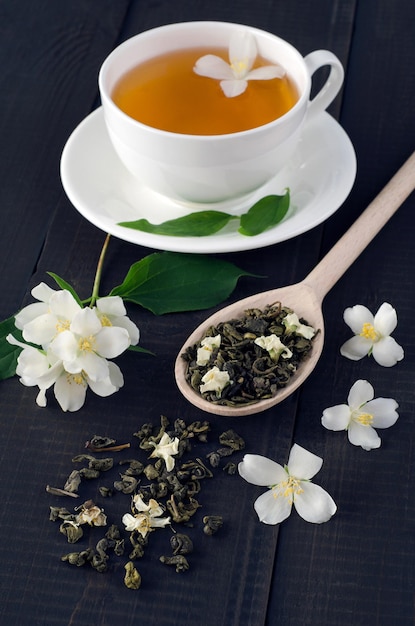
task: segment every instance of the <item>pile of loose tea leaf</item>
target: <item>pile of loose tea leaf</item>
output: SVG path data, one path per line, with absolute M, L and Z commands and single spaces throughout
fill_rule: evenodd
M 186 381 L 209 402 L 220 405 L 234 406 L 251 404 L 275 396 L 280 388 L 285 387 L 303 359 L 309 354 L 316 331 L 287 307 L 283 307 L 280 302 L 268 306 L 263 310 L 255 309 L 245 310 L 243 318 L 229 320 L 209 328 L 199 343 L 188 348 L 181 356 L 186 362 Z
M 221 511 L 205 511 L 203 516 L 199 511 L 202 506 L 200 500 L 203 483 L 206 479 L 212 479 L 218 468 L 229 475 L 236 474 L 237 463 L 228 458 L 245 448 L 245 441 L 232 429 L 220 434 L 216 446 L 209 442 L 210 424 L 206 421 L 196 421 L 189 424 L 178 418 L 171 426 L 167 417 L 161 416 L 160 424 L 145 423 L 133 435 L 138 441 L 136 453 L 130 453 L 131 443 L 119 444 L 113 439 L 94 435 L 85 445 L 86 451 L 73 457 L 72 461 L 77 467 L 70 472 L 62 488 L 46 486 L 47 493 L 57 497 L 79 498 L 82 491 L 94 481 L 99 481 L 94 490 L 98 500 L 107 500 L 126 494 L 117 508 L 116 519 L 110 520 L 105 507 L 89 498 L 71 510 L 61 506 L 51 506 L 49 520 L 60 523 L 58 528 L 69 544 L 75 544 L 86 540 L 87 546 L 64 554 L 61 560 L 77 567 L 90 566 L 100 573 L 108 571 L 114 558 L 124 558 L 124 584 L 130 589 L 139 589 L 142 579 L 136 563 L 150 548 L 152 533 L 162 526 L 170 530 L 165 538 L 170 550 L 158 557 L 160 562 L 174 567 L 176 572 L 182 573 L 190 569 L 191 553 L 198 535 L 188 536 L 191 528 L 210 536 L 221 530 L 224 520 Z M 211 444 L 201 459 L 201 450 L 207 443 Z M 96 542 L 89 533 L 100 534 Z M 122 450 L 124 456 L 120 460 L 115 458 Z M 198 454 L 192 455 L 196 447 Z

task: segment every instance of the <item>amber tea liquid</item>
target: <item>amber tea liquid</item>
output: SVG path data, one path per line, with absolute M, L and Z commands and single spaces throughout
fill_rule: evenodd
M 269 80 L 257 80 L 249 81 L 245 93 L 233 98 L 227 98 L 222 91 L 219 80 L 199 76 L 192 70 L 198 58 L 207 54 L 214 54 L 221 57 L 228 63 L 228 50 L 220 48 L 215 49 L 203 47 L 173 51 L 153 58 L 138 65 L 123 76 L 115 86 L 112 96 L 118 107 L 131 117 L 149 126 L 172 132 L 196 135 L 211 135 L 232 133 L 246 130 L 266 124 L 283 115 L 293 107 L 299 97 L 296 87 L 288 76 Z M 258 56 L 254 68 L 271 63 Z

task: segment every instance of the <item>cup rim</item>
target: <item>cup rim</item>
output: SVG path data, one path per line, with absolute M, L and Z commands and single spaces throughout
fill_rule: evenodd
M 131 124 L 133 128 L 142 129 L 159 136 L 185 140 L 190 141 L 194 140 L 208 142 L 228 139 L 232 137 L 242 138 L 260 132 L 265 132 L 270 129 L 277 127 L 288 121 L 297 114 L 298 109 L 304 106 L 304 100 L 308 99 L 311 85 L 311 78 L 306 69 L 304 59 L 300 52 L 289 42 L 274 34 L 256 27 L 233 22 L 209 20 L 191 20 L 193 21 L 171 23 L 146 30 L 127 39 L 114 48 L 103 61 L 98 74 L 98 82 L 102 105 L 109 107 L 118 117 Z M 154 36 L 158 32 L 182 28 L 191 30 L 195 25 L 199 28 L 210 27 L 214 26 L 233 29 L 240 28 L 245 28 L 254 34 L 264 37 L 275 39 L 290 49 L 291 53 L 297 56 L 303 67 L 306 84 L 296 103 L 283 115 L 265 124 L 241 131 L 231 133 L 213 134 L 197 134 L 181 133 L 160 129 L 146 124 L 131 117 L 115 104 L 105 82 L 112 63 L 121 54 L 128 48 L 133 46 L 138 39 L 143 40 Z

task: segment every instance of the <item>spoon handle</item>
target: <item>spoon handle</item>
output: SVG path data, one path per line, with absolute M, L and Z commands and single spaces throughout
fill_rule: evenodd
M 377 234 L 415 188 L 415 151 L 348 230 L 310 273 L 303 282 L 311 286 L 321 302 L 324 297 Z

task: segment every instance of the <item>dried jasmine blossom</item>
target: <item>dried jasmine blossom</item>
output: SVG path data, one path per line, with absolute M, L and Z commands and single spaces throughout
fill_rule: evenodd
M 312 341 L 316 331 L 290 309 L 278 303 L 267 306 L 264 310 L 254 309 L 246 310 L 242 319 L 230 320 L 209 328 L 199 343 L 188 348 L 181 356 L 186 362 L 186 381 L 208 401 L 217 404 L 231 406 L 254 403 L 275 396 L 279 389 L 283 388 L 295 373 L 302 360 L 306 358 L 312 348 Z M 209 351 L 205 350 L 207 338 L 215 338 L 209 345 Z M 200 348 L 204 348 L 204 358 L 200 359 Z

